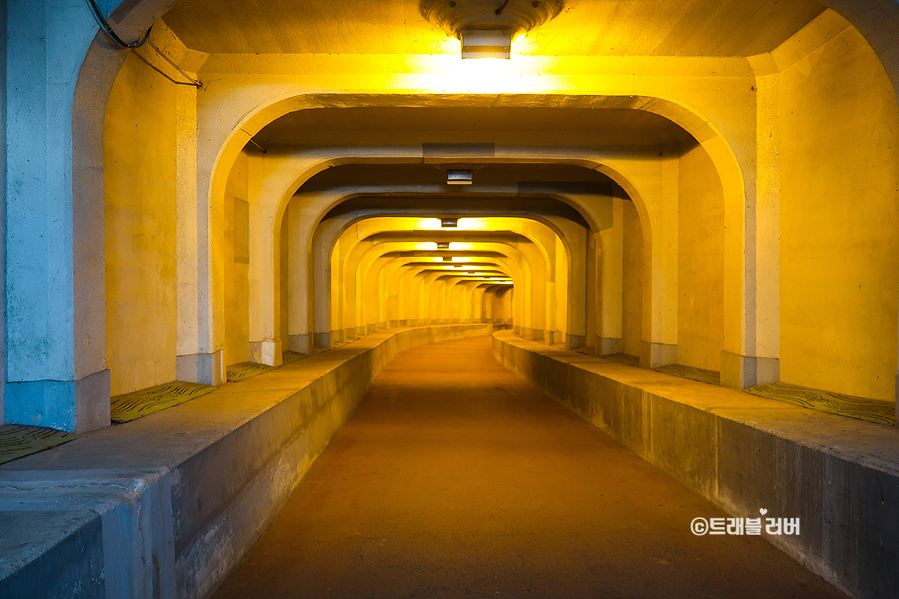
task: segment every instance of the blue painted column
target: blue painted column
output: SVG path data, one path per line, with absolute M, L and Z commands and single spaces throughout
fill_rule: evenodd
M 3 14 L 0 18 L 0 189 L 5 191 L 6 183 L 6 122 L 7 90 L 6 66 L 7 60 L 7 15 Z M 6 216 L 6 201 L 0 203 L 0 289 L 5 289 L 5 276 Z M 0 381 L 6 381 L 6 351 L 5 347 L 6 335 L 5 293 L 0 299 L 0 355 L 5 359 L 0 359 Z M 0 388 L 0 425 L 5 424 L 5 383 Z
M 6 422 L 46 426 L 68 431 L 84 431 L 109 424 L 109 374 L 105 367 L 105 326 L 97 314 L 105 314 L 105 291 L 102 278 L 89 282 L 92 288 L 76 290 L 76 243 L 93 236 L 91 254 L 96 256 L 98 246 L 102 265 L 103 227 L 101 208 L 99 223 L 90 222 L 90 231 L 75 231 L 73 192 L 73 104 L 81 65 L 98 29 L 84 0 L 7 0 L 8 35 L 7 68 L 5 205 L 6 211 L 6 376 L 4 412 Z M 93 313 L 92 326 L 76 335 L 76 297 L 92 304 L 84 313 Z M 94 203 L 102 206 L 102 174 Z

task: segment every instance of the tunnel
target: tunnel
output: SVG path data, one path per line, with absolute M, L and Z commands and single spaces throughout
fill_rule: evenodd
M 899 446 L 896 399 L 899 382 L 899 3 L 895 0 L 270 0 L 7 0 L 2 21 L 0 299 L 0 598 L 421 597 L 845 597 L 875 599 L 899 596 Z

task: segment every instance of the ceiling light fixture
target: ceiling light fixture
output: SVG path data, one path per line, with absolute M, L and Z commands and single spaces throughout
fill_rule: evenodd
M 448 250 L 450 245 L 449 242 L 437 242 L 437 249 L 441 250 Z
M 458 218 L 441 218 L 441 228 L 458 228 Z
M 473 180 L 473 171 L 469 170 L 447 170 L 447 185 L 471 185 Z
M 547 22 L 559 14 L 564 6 L 564 0 L 420 0 L 420 12 L 425 19 L 444 30 L 447 34 L 462 41 L 462 58 L 492 58 L 509 59 L 511 55 L 511 44 L 513 39 Z
M 462 59 L 494 58 L 499 59 L 510 59 L 511 55 L 512 32 L 504 29 L 496 30 L 471 30 L 463 31 L 461 35 L 462 46 L 461 51 Z

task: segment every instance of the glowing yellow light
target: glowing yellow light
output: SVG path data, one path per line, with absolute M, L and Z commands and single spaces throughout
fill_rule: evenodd
M 422 242 L 415 245 L 415 250 L 437 250 L 437 242 Z
M 568 77 L 550 74 L 560 72 L 557 57 L 513 55 L 509 60 L 460 60 L 458 53 L 458 40 L 450 40 L 454 45 L 452 52 L 444 55 L 420 55 L 409 57 L 408 72 L 395 74 L 390 79 L 388 87 L 394 90 L 425 91 L 451 93 L 531 93 L 569 91 L 574 87 Z
M 473 244 L 464 242 L 450 242 L 449 247 L 450 250 L 467 250 L 473 248 Z
M 452 257 L 452 262 L 468 262 L 472 261 L 472 258 L 468 257 L 454 257 L 456 256 Z
M 415 221 L 412 226 L 413 230 L 439 230 L 441 227 L 440 219 L 436 218 L 420 218 Z
M 480 218 L 466 217 L 459 219 L 458 228 L 469 230 L 490 230 L 489 218 Z

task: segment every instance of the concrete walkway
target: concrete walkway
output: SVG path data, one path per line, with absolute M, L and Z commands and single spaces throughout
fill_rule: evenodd
M 399 356 L 381 373 L 349 422 L 336 436 L 261 539 L 217 591 L 213 598 L 385 597 L 684 598 L 835 598 L 845 596 L 758 537 L 695 536 L 689 531 L 692 518 L 726 515 L 496 363 L 487 337 L 424 345 Z

